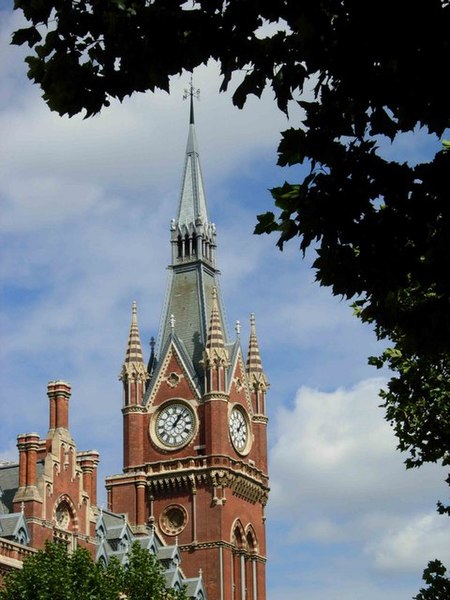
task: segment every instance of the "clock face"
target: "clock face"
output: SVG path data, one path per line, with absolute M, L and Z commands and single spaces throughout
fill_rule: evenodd
M 167 446 L 174 447 L 182 446 L 190 440 L 194 432 L 194 415 L 190 407 L 183 403 L 172 403 L 161 410 L 157 418 L 156 425 L 156 433 L 160 442 Z
M 234 408 L 231 412 L 229 420 L 229 427 L 231 439 L 233 444 L 235 448 L 238 452 L 242 452 L 245 450 L 248 440 L 248 426 L 247 421 L 242 411 L 238 409 Z

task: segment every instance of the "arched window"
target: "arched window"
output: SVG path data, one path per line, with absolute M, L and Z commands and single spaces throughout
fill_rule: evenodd
M 232 558 L 232 578 L 233 600 L 245 600 L 246 581 L 245 566 L 245 553 L 246 539 L 244 530 L 241 523 L 238 518 L 234 523 L 232 531 L 231 541 L 234 548 Z
M 258 544 L 256 535 L 252 525 L 250 523 L 246 528 L 246 547 L 245 570 L 245 574 L 247 594 L 247 600 L 256 600 L 258 595 L 257 585 L 258 571 L 258 564 L 256 558 L 258 551 Z
M 246 532 L 246 540 L 247 552 L 251 554 L 256 554 L 258 551 L 258 547 L 256 535 L 252 526 L 248 524 Z

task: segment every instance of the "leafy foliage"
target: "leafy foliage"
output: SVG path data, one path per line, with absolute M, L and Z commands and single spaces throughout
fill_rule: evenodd
M 310 171 L 299 183 L 286 183 L 272 192 L 278 212 L 259 215 L 256 233 L 278 233 L 280 246 L 297 237 L 303 254 L 312 247 L 317 254 L 314 263 L 317 280 L 338 295 L 354 301 L 355 315 L 373 326 L 377 336 L 391 347 L 370 362 L 378 367 L 388 366 L 395 374 L 382 394 L 387 416 L 398 437 L 400 450 L 409 451 L 407 466 L 418 466 L 427 461 L 450 464 L 450 204 L 448 200 L 449 142 L 438 142 L 450 124 L 450 113 L 443 85 L 450 66 L 450 0 L 365 0 L 198 0 L 192 3 L 181 0 L 15 0 L 31 25 L 14 33 L 13 43 L 27 43 L 34 52 L 27 60 L 30 78 L 41 86 L 48 106 L 61 114 L 96 113 L 113 98 L 122 99 L 133 92 L 169 88 L 169 77 L 213 59 L 219 63 L 223 77 L 221 89 L 226 91 L 234 74 L 242 76 L 233 94 L 233 103 L 242 108 L 249 94 L 259 97 L 266 86 L 271 86 L 279 108 L 287 113 L 289 102 L 298 102 L 306 115 L 300 127 L 284 131 L 279 148 L 279 166 L 306 164 Z M 431 157 L 427 162 L 390 160 L 386 146 L 415 131 L 426 138 Z M 273 36 L 263 33 L 268 23 L 276 26 Z
M 423 579 L 429 587 L 421 589 L 418 595 L 414 597 L 414 600 L 447 600 L 450 596 L 450 579 L 446 575 L 446 569 L 438 559 L 429 563 L 423 574 Z
M 166 589 L 161 567 L 155 557 L 135 543 L 130 552 L 128 566 L 123 566 L 113 558 L 106 568 L 100 563 L 95 563 L 87 550 L 80 548 L 69 555 L 65 546 L 61 544 L 47 543 L 45 548 L 25 560 L 22 570 L 13 571 L 6 577 L 4 589 L 0 589 L 0 600 L 112 600 L 122 598 L 129 600 L 187 600 L 184 590 L 178 591 Z

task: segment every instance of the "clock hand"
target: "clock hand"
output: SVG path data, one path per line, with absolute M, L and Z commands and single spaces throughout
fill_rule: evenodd
M 182 411 L 177 417 L 173 424 L 172 425 L 172 429 L 175 428 L 179 421 L 181 417 L 185 416 L 185 415 L 187 411 Z

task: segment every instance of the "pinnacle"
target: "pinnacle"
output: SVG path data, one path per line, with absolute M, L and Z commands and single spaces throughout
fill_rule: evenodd
M 132 317 L 127 348 L 125 360 L 125 363 L 143 363 L 143 357 L 140 338 L 137 317 L 137 305 L 136 301 L 133 301 L 132 308 Z
M 216 349 L 225 347 L 224 342 L 223 333 L 220 320 L 218 302 L 217 295 L 217 291 L 214 286 L 212 294 L 212 302 L 210 322 L 209 326 L 208 335 L 206 346 L 207 349 Z
M 247 358 L 246 368 L 248 375 L 252 376 L 254 380 L 267 387 L 268 385 L 264 373 L 257 339 L 254 313 L 251 313 L 250 318 L 250 337 Z

